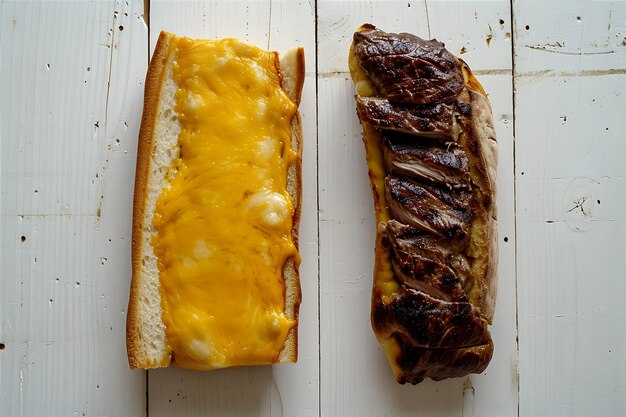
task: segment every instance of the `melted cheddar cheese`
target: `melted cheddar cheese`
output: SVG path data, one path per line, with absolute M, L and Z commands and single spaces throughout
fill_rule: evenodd
M 205 369 L 276 362 L 290 330 L 296 323 L 285 315 L 285 289 L 283 269 L 288 258 L 300 259 L 291 237 L 294 209 L 287 187 L 287 169 L 298 157 L 291 147 L 291 120 L 297 108 L 281 87 L 276 54 L 233 39 L 207 41 L 177 38 L 171 46 L 174 55 L 173 78 L 178 86 L 175 109 L 181 128 L 178 139 L 179 156 L 169 168 L 167 185 L 158 198 L 153 223 L 156 230 L 152 243 L 158 262 L 163 315 L 168 346 L 175 364 L 186 368 Z
M 371 97 L 377 95 L 378 91 L 371 80 L 363 70 L 362 70 L 354 52 L 354 43 L 352 43 L 350 47 L 348 63 L 351 76 L 355 85 L 356 94 L 363 97 Z M 362 26 L 356 32 L 363 30 Z
M 383 157 L 380 131 L 365 123 L 361 123 L 364 131 L 363 138 L 365 146 L 369 175 L 376 208 L 376 224 L 387 222 L 391 217 L 384 190 L 384 182 L 386 175 Z M 374 275 L 374 291 L 382 295 L 383 302 L 391 301 L 400 287 L 394 275 L 388 251 L 377 251 Z M 352 43 L 348 60 L 351 76 L 355 84 L 356 94 L 360 96 L 375 96 L 378 92 L 370 79 L 361 67 L 354 53 L 354 45 Z M 383 242 L 376 242 L 378 248 Z M 382 238 L 377 232 L 377 239 Z

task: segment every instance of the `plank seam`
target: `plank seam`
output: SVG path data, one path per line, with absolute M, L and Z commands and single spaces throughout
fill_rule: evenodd
M 146 406 L 145 413 L 146 417 L 149 417 L 149 370 L 147 370 L 145 371 L 146 379 Z
M 268 26 L 267 39 L 268 37 L 267 46 L 267 50 L 271 50 L 270 46 L 271 42 L 272 22 L 272 0 L 269 0 L 269 13 Z
M 519 301 L 518 278 L 518 246 L 517 223 L 517 200 L 516 157 L 516 79 L 517 75 L 516 71 L 515 48 L 516 29 L 514 21 L 514 8 L 513 4 L 514 0 L 510 0 L 510 24 L 512 36 L 511 37 L 511 61 L 512 75 L 511 79 L 512 87 L 512 127 L 513 149 L 513 196 L 514 200 L 513 208 L 514 212 L 513 215 L 514 219 L 513 226 L 515 238 L 514 239 L 514 262 L 515 270 L 514 274 L 515 284 L 515 317 L 516 349 L 517 353 L 516 362 L 517 404 L 517 416 L 520 417 L 520 373 L 519 360 L 520 356 L 519 347 Z
M 148 64 L 150 61 L 150 44 L 151 46 L 150 40 L 151 42 L 150 33 L 150 0 L 144 0 L 143 7 L 144 12 L 142 18 L 147 29 L 148 38 L 147 47 L 147 56 Z
M 430 24 L 428 8 L 427 0 L 424 0 L 425 13 L 426 19 L 427 24 L 428 34 L 429 39 L 432 39 Z
M 315 56 L 315 110 L 316 132 L 316 185 L 317 191 L 316 196 L 317 248 L 317 303 L 318 335 L 318 417 L 322 416 L 322 378 L 321 327 L 321 252 L 320 227 L 320 185 L 319 176 L 320 172 L 319 157 L 319 76 L 319 64 L 318 60 L 319 48 L 319 35 L 318 37 L 319 24 L 318 1 L 315 0 L 314 4 Z
M 115 45 L 115 35 L 116 31 L 115 24 L 115 13 L 113 17 L 111 29 L 111 40 L 110 47 L 109 66 L 107 84 L 107 89 L 105 103 L 105 117 L 104 130 L 106 135 L 108 132 L 108 118 L 109 102 L 111 86 L 111 81 L 113 68 L 113 64 Z M 116 0 L 113 2 L 114 10 L 117 8 L 118 1 Z

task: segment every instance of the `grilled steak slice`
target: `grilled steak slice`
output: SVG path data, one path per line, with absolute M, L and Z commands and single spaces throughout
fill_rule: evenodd
M 461 377 L 471 373 L 482 373 L 490 362 L 493 352 L 493 344 L 491 340 L 486 344 L 470 347 L 454 349 L 438 349 L 415 347 L 403 334 L 394 334 L 393 337 L 400 348 L 395 362 L 399 369 L 398 382 L 416 384 L 428 378 L 438 381 L 448 378 Z
M 444 142 L 457 140 L 460 130 L 455 115 L 456 109 L 453 104 L 440 103 L 417 106 L 410 106 L 392 103 L 388 99 L 365 97 L 357 97 L 357 113 L 360 119 L 377 128 L 397 131 L 409 134 L 438 139 Z M 416 141 L 421 140 L 417 136 Z
M 465 256 L 450 251 L 443 240 L 423 233 L 419 230 L 392 220 L 385 224 L 382 232 L 387 240 L 392 254 L 391 258 L 392 266 L 397 278 L 407 287 L 422 291 L 442 300 L 459 302 L 467 301 L 465 290 L 471 288 L 472 279 L 470 266 Z
M 420 140 L 410 136 L 386 132 L 383 135 L 383 153 L 387 171 L 393 174 L 402 175 L 425 181 L 446 185 L 450 188 L 469 187 L 470 183 L 468 160 L 466 153 L 461 149 L 456 147 L 449 150 L 435 146 L 423 145 Z
M 372 316 L 374 326 L 379 333 L 389 335 L 398 333 L 404 335 L 412 346 L 424 348 L 462 348 L 483 345 L 491 342 L 491 337 L 487 327 L 487 322 L 481 317 L 479 312 L 467 302 L 449 302 L 436 299 L 421 291 L 409 288 L 403 288 L 386 304 L 381 301 L 375 304 Z
M 420 255 L 410 250 L 410 245 L 400 242 L 394 242 L 392 264 L 395 275 L 406 287 L 425 292 L 432 295 L 438 299 L 445 301 L 460 302 L 466 302 L 467 298 L 453 270 L 448 266 L 434 259 Z
M 386 177 L 385 186 L 386 197 L 393 217 L 403 223 L 418 228 L 435 235 L 445 237 L 458 243 L 464 243 L 468 235 L 472 217 L 469 205 L 470 194 L 462 191 L 452 193 L 445 189 L 421 184 L 402 178 Z
M 406 33 L 387 33 L 374 28 L 359 31 L 354 34 L 354 52 L 361 67 L 382 93 L 389 101 L 402 103 L 421 104 L 445 101 L 458 95 L 464 87 L 464 80 L 460 62 L 455 56 L 445 49 L 444 44 L 435 40 L 424 40 L 414 35 Z

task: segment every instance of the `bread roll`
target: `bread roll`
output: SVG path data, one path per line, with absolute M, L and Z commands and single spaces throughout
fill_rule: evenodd
M 299 280 L 298 229 L 301 205 L 301 169 L 302 135 L 301 120 L 298 111 L 304 79 L 304 56 L 302 48 L 294 48 L 281 55 L 234 39 L 210 41 L 189 39 L 161 32 L 146 78 L 143 119 L 139 136 L 133 217 L 132 278 L 127 323 L 127 348 L 130 368 L 151 368 L 175 365 L 188 368 L 206 370 L 232 366 L 295 362 L 297 358 L 297 322 L 301 297 Z

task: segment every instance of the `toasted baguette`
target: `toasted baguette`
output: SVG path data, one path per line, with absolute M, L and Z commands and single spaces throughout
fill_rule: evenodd
M 159 275 L 156 256 L 150 241 L 156 230 L 152 224 L 157 199 L 167 183 L 164 172 L 178 156 L 176 151 L 180 126 L 174 109 L 177 86 L 172 77 L 174 58 L 170 45 L 176 35 L 161 31 L 147 74 L 144 97 L 144 106 L 141 127 L 139 134 L 134 197 L 132 237 L 132 277 L 127 322 L 127 351 L 130 368 L 153 368 L 169 366 L 173 355 L 168 347 L 162 315 Z M 287 190 L 291 197 L 294 208 L 292 235 L 293 242 L 298 248 L 298 229 L 301 207 L 301 175 L 302 127 L 300 115 L 296 112 L 291 121 L 291 147 L 298 156 L 288 169 Z M 279 65 L 282 87 L 289 97 L 298 105 L 300 101 L 304 79 L 304 54 L 302 48 L 294 48 L 280 55 Z M 283 274 L 285 285 L 285 313 L 288 318 L 297 322 L 301 297 L 298 262 L 291 257 L 284 265 Z M 291 329 L 278 358 L 278 363 L 289 363 L 297 361 L 297 326 Z

